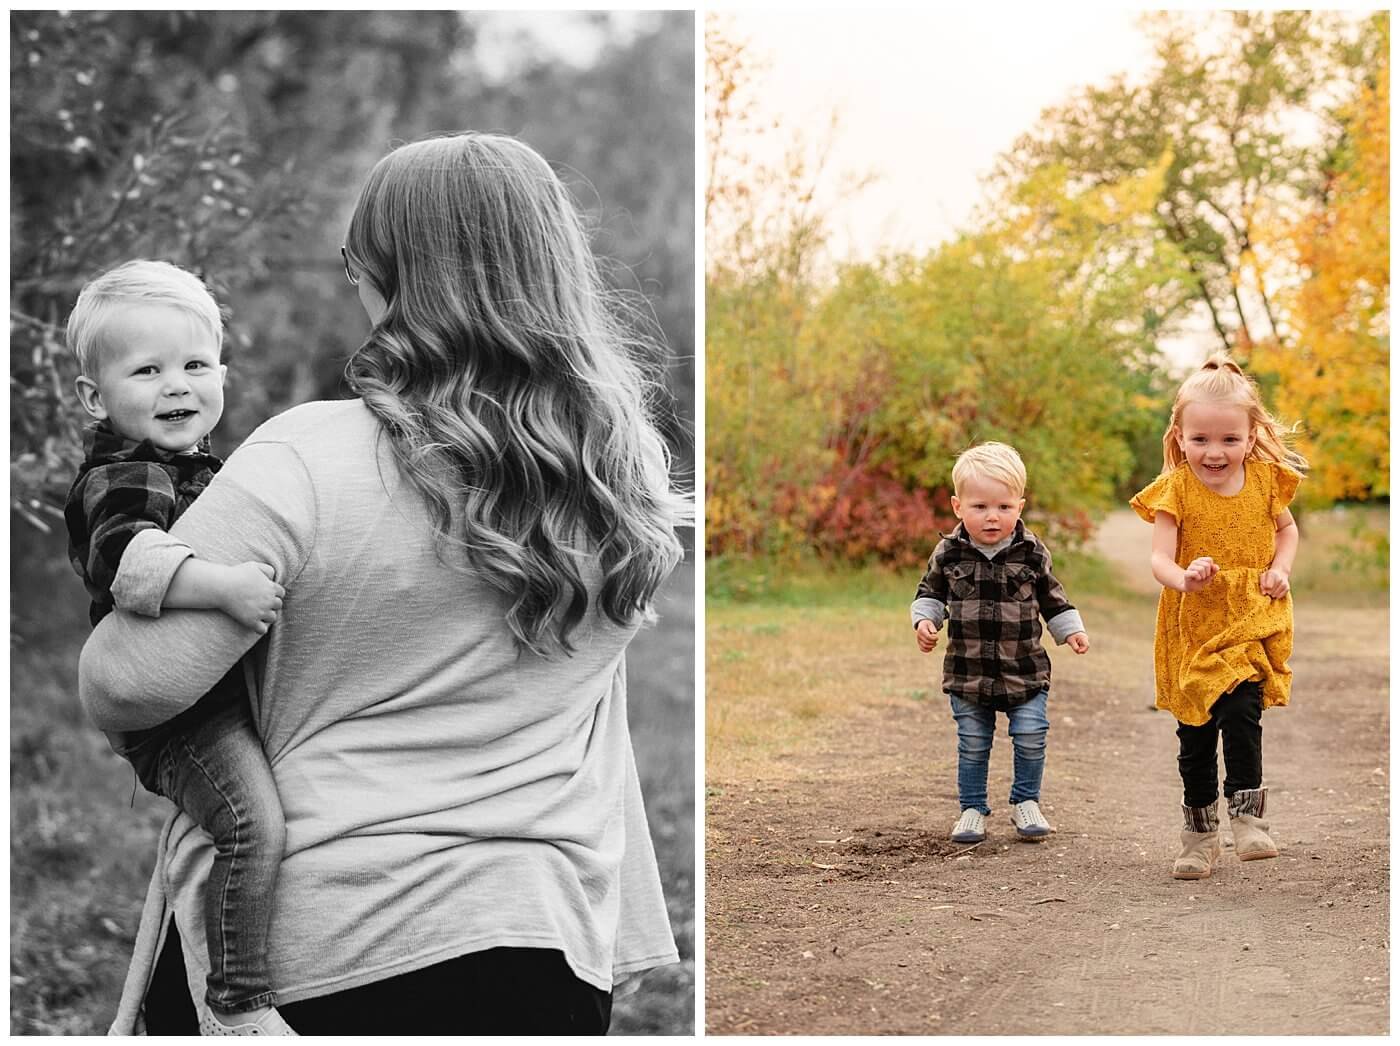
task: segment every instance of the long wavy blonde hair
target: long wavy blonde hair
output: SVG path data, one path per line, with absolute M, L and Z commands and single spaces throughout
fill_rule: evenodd
M 1184 406 L 1193 402 L 1227 403 L 1247 411 L 1251 432 L 1256 439 L 1247 457 L 1286 465 L 1300 472 L 1306 471 L 1308 464 L 1305 458 L 1290 446 L 1299 425 L 1287 426 L 1266 409 L 1263 403 L 1256 383 L 1226 353 L 1215 353 L 1181 384 L 1174 401 L 1169 424 L 1163 436 L 1163 474 L 1170 473 L 1187 459 L 1177 440 Z
M 650 377 L 642 356 L 654 346 L 626 332 L 619 297 L 604 287 L 577 211 L 560 180 L 538 152 L 511 137 L 468 132 L 400 146 L 375 165 L 357 202 L 345 244 L 348 261 L 384 298 L 387 309 L 345 367 L 348 383 L 383 424 L 403 474 L 424 495 L 445 561 L 462 558 L 510 602 L 506 618 L 518 647 L 543 655 L 573 652 L 570 635 L 592 609 L 584 563 L 595 564 L 602 574 L 596 607 L 622 626 L 647 615 L 656 590 L 683 554 L 675 528 L 691 519 L 690 501 L 670 487 L 668 450 L 650 414 L 661 386 Z

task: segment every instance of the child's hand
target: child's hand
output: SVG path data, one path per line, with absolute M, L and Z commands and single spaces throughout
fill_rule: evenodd
M 931 620 L 924 619 L 919 621 L 915 629 L 917 642 L 920 650 L 924 653 L 932 652 L 938 643 L 938 634 Z
M 1066 644 L 1077 654 L 1085 654 L 1089 649 L 1089 638 L 1085 632 L 1077 632 L 1067 637 Z
M 1185 569 L 1183 583 L 1183 592 L 1197 592 L 1203 589 L 1220 570 L 1211 557 L 1199 557 L 1191 562 Z
M 285 589 L 274 581 L 275 569 L 266 563 L 245 562 L 229 568 L 222 609 L 241 624 L 261 634 L 265 634 L 278 617 L 282 608 Z
M 1263 594 L 1273 599 L 1281 598 L 1289 592 L 1290 586 L 1288 575 L 1271 567 L 1261 575 L 1260 588 Z

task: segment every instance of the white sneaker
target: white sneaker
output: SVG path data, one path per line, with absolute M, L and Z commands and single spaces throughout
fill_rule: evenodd
M 1037 841 L 1049 835 L 1054 830 L 1045 818 L 1035 800 L 1025 800 L 1012 806 L 1011 821 L 1020 838 Z
M 986 816 L 974 808 L 968 808 L 963 810 L 959 819 L 950 833 L 950 838 L 952 842 L 963 844 L 977 843 L 985 840 L 985 830 Z
M 260 1012 L 255 1010 L 246 1015 L 250 1020 L 236 1024 L 225 1024 L 208 1012 L 201 1012 L 200 1021 L 200 1035 L 206 1036 L 251 1035 L 297 1036 L 296 1032 L 289 1026 L 274 1007 L 270 1007 Z

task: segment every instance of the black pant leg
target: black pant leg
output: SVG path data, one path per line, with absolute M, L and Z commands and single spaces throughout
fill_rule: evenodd
M 1227 799 L 1239 791 L 1257 789 L 1262 785 L 1262 685 L 1257 682 L 1242 682 L 1231 692 L 1222 696 L 1212 709 L 1212 716 L 1219 724 L 1225 769 L 1224 794 Z
M 1214 716 L 1203 725 L 1193 726 L 1178 722 L 1176 730 L 1179 742 L 1178 766 L 1183 785 L 1183 801 L 1186 806 L 1199 808 L 1213 805 L 1218 799 L 1217 735 L 1220 730 Z
M 605 1035 L 610 1024 L 612 995 L 576 978 L 560 951 L 550 949 L 498 948 L 465 955 L 422 969 L 325 996 L 279 1005 L 279 1013 L 302 1035 L 400 1035 L 498 1034 Z M 198 1017 L 189 993 L 179 935 L 172 921 L 144 1002 L 148 1035 L 199 1035 Z
M 283 1017 L 302 1035 L 473 1035 L 496 1034 L 599 1035 L 607 1033 L 611 1012 L 611 994 L 577 979 L 558 950 L 525 948 L 495 948 L 458 957 L 426 968 L 324 996 L 278 1005 Z
M 147 1035 L 199 1035 L 199 1025 L 196 1009 L 190 996 L 179 935 L 173 919 L 171 919 L 164 944 L 155 965 L 145 999 L 145 1019 Z

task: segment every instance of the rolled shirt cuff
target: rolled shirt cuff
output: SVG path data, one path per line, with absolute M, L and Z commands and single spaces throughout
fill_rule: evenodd
M 1057 644 L 1064 644 L 1068 637 L 1076 633 L 1085 631 L 1084 625 L 1077 609 L 1071 608 L 1060 613 L 1046 623 L 1052 637 Z
M 124 550 L 111 589 L 113 600 L 117 608 L 149 617 L 159 617 L 162 603 L 174 574 L 184 560 L 194 555 L 193 548 L 159 529 L 146 529 L 137 533 Z
M 936 630 L 941 628 L 947 613 L 947 606 L 941 601 L 931 597 L 921 597 L 914 600 L 910 605 L 911 627 L 917 628 L 918 623 L 923 620 L 930 620 Z

